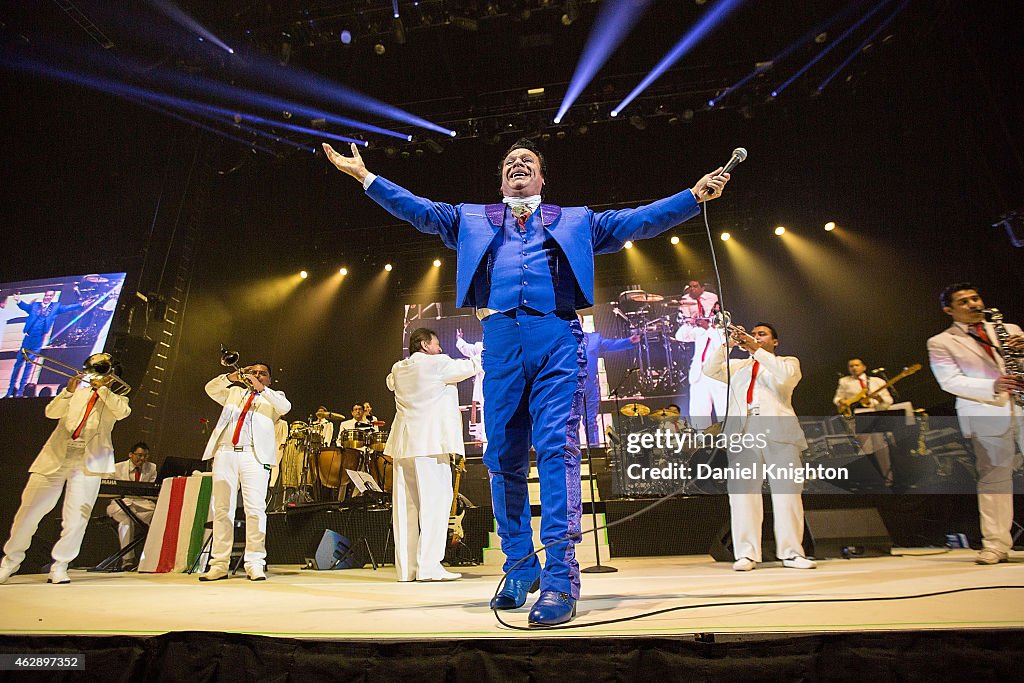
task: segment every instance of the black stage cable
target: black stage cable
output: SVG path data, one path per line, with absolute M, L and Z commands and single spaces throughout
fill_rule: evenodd
M 995 585 L 952 589 L 918 594 L 872 597 L 803 599 L 765 600 L 751 600 L 716 603 L 701 603 L 665 608 L 631 616 L 586 623 L 569 623 L 561 625 L 545 627 L 526 627 L 509 624 L 496 615 L 499 622 L 508 628 L 515 630 L 538 632 L 573 629 L 614 624 L 680 611 L 711 607 L 759 606 L 785 604 L 816 604 L 839 603 L 882 602 L 918 599 L 980 591 L 1024 589 L 1024 585 Z
M 492 597 L 492 601 L 501 591 L 510 573 L 531 558 L 552 547 L 566 543 L 573 538 L 578 545 L 582 540 L 584 535 L 605 530 L 639 517 L 670 499 L 685 492 L 690 481 L 686 481 L 682 486 L 671 492 L 662 496 L 643 508 L 623 518 L 586 531 L 564 537 L 541 547 L 521 559 L 503 573 Z M 704 202 L 702 212 L 711 253 L 720 306 L 724 310 L 720 275 L 713 240 L 707 214 L 707 203 Z M 728 417 L 728 393 L 731 383 L 731 376 L 727 351 L 726 357 L 727 391 L 726 413 L 722 420 L 723 428 Z M 509 628 L 527 630 L 523 627 L 513 626 L 501 619 L 497 609 L 492 607 L 496 620 L 501 624 Z M 650 615 L 642 614 L 604 622 L 597 622 L 600 624 L 637 619 Z M 586 426 L 584 430 L 587 446 L 589 449 L 589 439 L 586 434 Z M 547 627 L 548 628 L 576 628 L 573 626 Z M 726 328 L 726 347 L 728 350 L 728 332 Z M 591 499 L 592 511 L 596 503 Z M 584 408 L 584 423 L 586 413 Z

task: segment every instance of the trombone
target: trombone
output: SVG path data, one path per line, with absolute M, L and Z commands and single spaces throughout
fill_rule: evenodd
M 37 353 L 31 353 L 25 349 L 21 349 L 21 353 L 26 361 L 64 377 L 77 378 L 84 382 L 91 384 L 106 378 L 111 378 L 111 392 L 123 396 L 128 394 L 132 388 L 116 374 L 115 369 L 116 364 L 111 355 L 106 353 L 96 353 L 91 355 L 84 361 L 81 371 L 66 363 Z

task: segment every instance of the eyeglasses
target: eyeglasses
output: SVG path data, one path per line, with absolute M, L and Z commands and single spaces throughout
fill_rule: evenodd
M 132 455 L 143 458 L 148 457 L 148 452 L 133 452 Z

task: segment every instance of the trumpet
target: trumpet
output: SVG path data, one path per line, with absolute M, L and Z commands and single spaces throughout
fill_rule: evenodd
M 243 369 L 238 366 L 239 355 L 237 351 L 230 351 L 221 343 L 221 358 L 220 362 L 222 366 L 232 368 L 238 375 L 241 382 L 251 390 L 255 392 L 255 387 L 250 379 L 244 374 Z
M 84 362 L 81 371 L 61 361 L 36 353 L 30 354 L 25 348 L 20 351 L 26 361 L 59 375 L 73 379 L 77 378 L 95 387 L 102 386 L 104 380 L 109 379 L 112 392 L 118 395 L 127 395 L 133 388 L 118 376 L 115 369 L 116 363 L 110 354 L 104 353 L 96 353 L 89 356 Z

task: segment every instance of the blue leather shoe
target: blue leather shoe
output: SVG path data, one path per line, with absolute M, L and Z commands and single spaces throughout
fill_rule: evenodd
M 566 623 L 573 619 L 576 614 L 576 599 L 566 593 L 544 590 L 529 613 L 528 622 L 530 626 L 551 626 Z
M 491 609 L 508 610 L 522 607 L 525 603 L 528 593 L 536 592 L 539 588 L 539 579 L 514 579 L 508 578 L 501 591 L 491 600 L 490 605 Z

